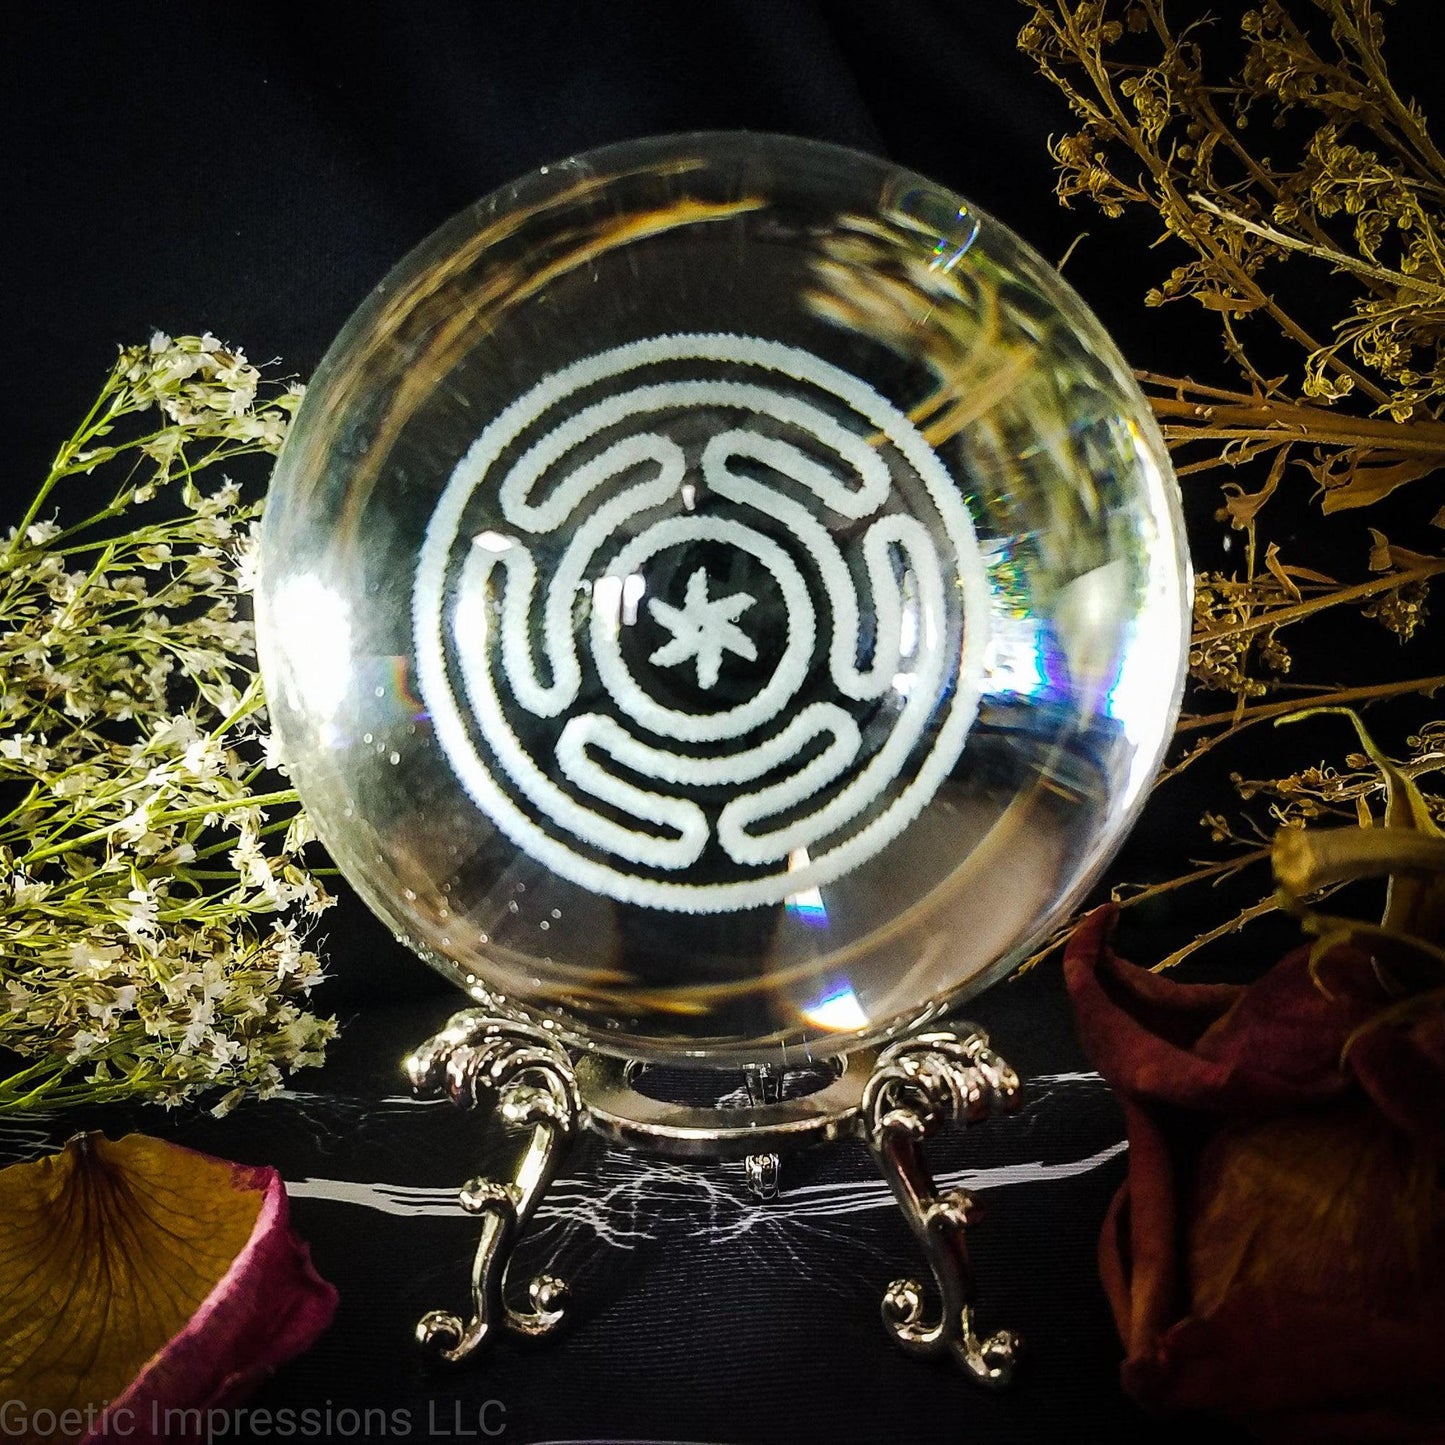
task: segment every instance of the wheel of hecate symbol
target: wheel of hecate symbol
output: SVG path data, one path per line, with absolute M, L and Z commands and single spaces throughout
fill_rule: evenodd
M 561 877 L 624 903 L 708 914 L 773 904 L 838 878 L 883 849 L 911 823 L 955 766 L 976 711 L 988 640 L 988 587 L 964 493 L 910 419 L 865 381 L 801 348 L 736 334 L 656 336 L 589 356 L 541 380 L 497 415 L 457 464 L 427 526 L 412 589 L 418 683 L 445 758 L 472 801 L 516 846 Z

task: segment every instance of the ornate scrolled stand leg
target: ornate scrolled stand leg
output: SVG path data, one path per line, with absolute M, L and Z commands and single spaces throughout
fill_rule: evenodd
M 781 1157 L 775 1152 L 749 1154 L 744 1162 L 746 1183 L 751 1194 L 762 1203 L 778 1198 L 781 1189 Z M 758 1065 L 749 1065 L 745 1070 L 745 1088 L 750 1104 L 759 1107 L 778 1102 L 782 1097 L 783 1077 L 781 1071 Z
M 966 1025 L 962 1031 L 924 1033 L 894 1044 L 882 1052 L 864 1090 L 860 1119 L 867 1141 L 930 1265 L 941 1300 L 938 1316 L 926 1321 L 924 1287 L 914 1279 L 895 1280 L 883 1295 L 882 1314 L 886 1328 L 905 1349 L 924 1356 L 950 1351 L 972 1378 L 986 1386 L 1003 1387 L 1011 1377 L 1020 1341 L 1005 1329 L 980 1340 L 975 1328 L 972 1278 L 964 1230 L 977 1217 L 973 1198 L 961 1188 L 938 1193 L 922 1152 L 922 1143 L 948 1122 L 970 1123 L 985 1118 L 994 1104 L 1013 1105 L 1021 1091 L 1017 1074 L 988 1047 L 987 1035 Z
M 472 1318 L 468 1321 L 440 1309 L 426 1314 L 416 1326 L 419 1342 L 450 1363 L 466 1360 L 489 1343 L 500 1328 L 531 1339 L 547 1335 L 563 1320 L 567 1287 L 553 1275 L 539 1275 L 528 1283 L 529 1310 L 508 1303 L 508 1270 L 517 1241 L 554 1176 L 563 1153 L 577 1135 L 582 1109 L 572 1062 L 556 1040 L 541 1030 L 473 1010 L 455 1014 L 444 1029 L 417 1049 L 404 1064 L 413 1089 L 422 1096 L 448 1096 L 461 1107 L 497 1113 L 508 1132 L 532 1131 L 511 1181 L 474 1178 L 460 1192 L 462 1208 L 481 1219 L 482 1228 L 472 1272 Z

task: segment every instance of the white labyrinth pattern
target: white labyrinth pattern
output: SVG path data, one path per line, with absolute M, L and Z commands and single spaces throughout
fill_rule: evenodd
M 504 409 L 457 464 L 425 532 L 412 595 L 419 684 L 440 745 L 467 794 L 513 843 L 557 874 L 590 890 L 643 907 L 708 914 L 778 903 L 840 876 L 881 850 L 917 817 L 957 761 L 976 710 L 987 642 L 988 594 L 973 527 L 954 481 L 909 419 L 860 379 L 798 348 L 736 334 L 659 336 L 594 355 L 551 375 Z M 638 653 L 639 618 L 659 645 Z

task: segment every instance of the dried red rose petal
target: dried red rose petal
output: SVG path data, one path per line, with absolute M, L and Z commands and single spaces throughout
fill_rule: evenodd
M 25 1402 L 27 1417 L 110 1406 L 85 1438 L 143 1441 L 159 1432 L 169 1439 L 187 1439 L 182 1411 L 223 1407 L 240 1399 L 276 1366 L 307 1348 L 331 1321 L 337 1294 L 313 1269 L 307 1248 L 289 1228 L 285 1187 L 275 1170 L 237 1165 L 138 1134 L 114 1142 L 91 1134 L 73 1139 L 60 1154 L 0 1171 L 0 1395 Z

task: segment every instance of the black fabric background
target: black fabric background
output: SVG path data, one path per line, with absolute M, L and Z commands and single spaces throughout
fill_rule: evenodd
M 1008 0 L 720 0 L 684 5 L 628 0 L 449 0 L 449 4 L 20 5 L 7 10 L 0 111 L 6 219 L 0 225 L 0 388 L 7 520 L 85 405 L 119 342 L 207 329 L 305 377 L 356 304 L 403 253 L 459 208 L 512 176 L 575 151 L 643 133 L 738 127 L 809 135 L 885 154 L 961 191 L 1056 259 L 1087 229 L 1067 271 L 1137 365 L 1206 372 L 1220 355 L 1213 325 L 1195 312 L 1146 313 L 1138 297 L 1157 278 L 1148 220 L 1114 223 L 1056 205 L 1045 140 L 1070 124 L 1063 102 L 1013 48 L 1023 9 Z M 991 1214 L 976 1239 L 985 1320 L 1019 1327 L 1029 1339 L 1028 1365 L 1008 1395 L 982 1395 L 949 1368 L 907 1360 L 886 1343 L 876 1313 L 882 1286 L 917 1263 L 902 1220 L 876 1202 L 851 1214 L 770 1224 L 742 1196 L 737 1170 L 715 1170 L 690 1183 L 584 1151 L 566 1196 L 607 1193 L 611 1214 L 656 1237 L 606 1245 L 576 1216 L 549 1224 L 537 1254 L 559 1247 L 577 1286 L 578 1320 L 563 1341 L 539 1352 L 504 1344 L 486 1364 L 452 1376 L 432 1373 L 410 1343 L 411 1322 L 427 1307 L 461 1304 L 473 1232 L 459 1214 L 405 1215 L 306 1192 L 304 1180 L 354 1181 L 409 1207 L 408 1186 L 438 1202 L 486 1161 L 473 1120 L 403 1102 L 397 1060 L 459 1001 L 351 900 L 328 917 L 334 976 L 317 1001 L 346 1022 L 331 1065 L 297 1081 L 295 1094 L 216 1121 L 199 1112 L 56 1120 L 0 1134 L 0 1149 L 14 1157 L 92 1121 L 117 1134 L 131 1123 L 240 1160 L 276 1164 L 297 1188 L 294 1217 L 343 1299 L 335 1326 L 316 1349 L 268 1383 L 256 1405 L 404 1409 L 412 1438 L 464 1436 L 487 1399 L 507 1441 L 660 1439 L 753 1442 L 1229 1441 L 1233 1433 L 1205 1422 L 1150 1422 L 1117 1391 L 1118 1348 L 1095 1274 L 1096 1231 L 1124 1160 L 985 1191 Z M 941 1166 L 984 1170 L 1085 1160 L 1118 1144 L 1120 1119 L 1074 1043 L 1056 967 L 995 989 L 971 1009 L 1025 1074 L 1046 1079 L 1020 1116 L 944 1146 Z M 1115 875 L 1124 876 L 1200 811 L 1184 793 L 1152 811 Z M 797 1184 L 862 1190 L 873 1173 L 861 1147 L 796 1166 Z M 1192 928 L 1191 904 L 1172 902 L 1134 926 L 1138 953 Z M 1212 561 L 1221 533 L 1207 503 L 1190 505 L 1197 559 Z M 1253 957 L 1205 970 L 1250 973 L 1289 934 L 1262 930 Z M 1423 98 L 1429 43 L 1393 47 Z M 1429 35 L 1418 5 L 1398 23 Z

